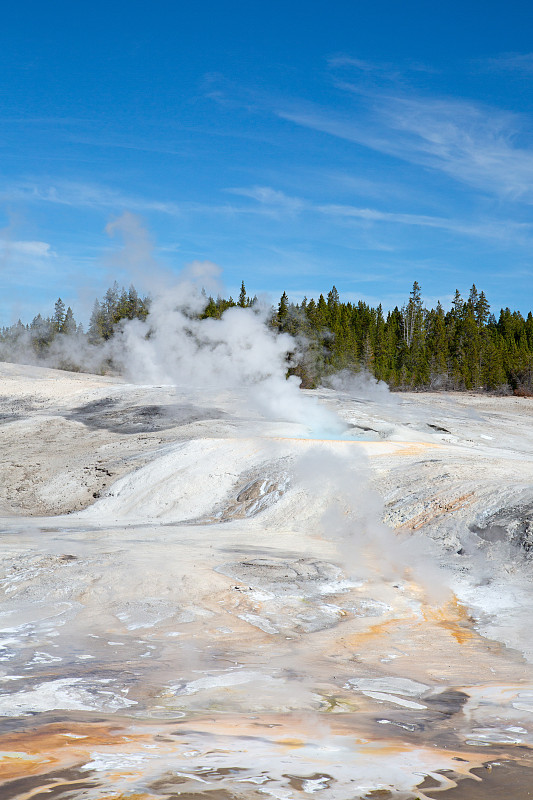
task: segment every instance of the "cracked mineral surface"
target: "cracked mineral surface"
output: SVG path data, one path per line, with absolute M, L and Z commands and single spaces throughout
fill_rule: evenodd
M 533 400 L 465 394 L 355 395 L 324 389 L 306 393 L 343 420 L 344 432 L 333 438 L 299 423 L 247 414 L 231 395 L 129 384 L 120 379 L 0 364 L 0 716 L 0 795 L 4 798 L 201 798 L 215 800 L 318 797 L 327 800 L 437 798 L 527 798 L 533 784 L 533 645 L 531 641 L 533 493 Z

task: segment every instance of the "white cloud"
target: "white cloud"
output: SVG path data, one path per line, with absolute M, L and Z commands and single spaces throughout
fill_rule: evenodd
M 6 257 L 10 254 L 42 258 L 46 258 L 55 255 L 49 243 L 38 241 L 20 241 L 0 240 L 0 247 Z
M 522 122 L 518 115 L 454 100 L 427 100 L 397 98 L 386 107 L 381 109 L 381 116 L 387 126 L 400 134 L 397 151 L 400 156 L 443 171 L 460 181 L 479 189 L 510 197 L 533 201 L 533 151 L 517 145 L 516 141 L 520 133 Z

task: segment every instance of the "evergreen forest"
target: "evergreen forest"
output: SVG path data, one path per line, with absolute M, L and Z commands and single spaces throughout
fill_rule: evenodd
M 291 334 L 297 344 L 288 362 L 288 373 L 298 375 L 304 388 L 312 388 L 329 375 L 342 370 L 355 371 L 364 370 L 388 384 L 392 390 L 427 390 L 486 391 L 527 396 L 533 395 L 533 316 L 530 311 L 525 319 L 520 312 L 501 309 L 497 317 L 491 310 L 485 294 L 473 285 L 464 299 L 457 289 L 450 310 L 445 311 L 440 303 L 430 309 L 423 306 L 420 285 L 416 281 L 404 305 L 384 313 L 381 304 L 374 308 L 363 302 L 342 302 L 335 286 L 325 295 L 292 303 L 285 291 L 266 317 L 266 324 L 275 332 Z M 52 365 L 67 369 L 94 369 L 92 358 L 85 364 L 67 358 L 68 347 L 58 345 L 76 341 L 84 345 L 83 353 L 91 352 L 115 336 L 119 325 L 126 319 L 146 320 L 149 335 L 150 297 L 141 298 L 133 286 L 126 290 L 115 283 L 94 306 L 87 332 L 75 320 L 73 311 L 59 298 L 50 317 L 37 315 L 30 324 L 17 323 L 0 329 L 0 359 Z M 260 309 L 257 298 L 249 298 L 243 281 L 238 299 L 206 296 L 202 318 L 219 318 L 228 307 L 236 306 Z M 51 364 L 50 355 L 54 353 L 61 355 Z M 113 365 L 107 360 L 104 367 L 111 370 Z

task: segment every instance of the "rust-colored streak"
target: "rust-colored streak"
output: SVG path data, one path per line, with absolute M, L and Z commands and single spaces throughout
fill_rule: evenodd
M 273 439 L 282 442 L 289 442 L 296 447 L 300 446 L 304 448 L 310 446 L 323 445 L 331 447 L 338 451 L 348 451 L 355 447 L 364 450 L 369 457 L 382 456 L 416 456 L 428 449 L 438 449 L 443 448 L 441 444 L 426 442 L 392 441 L 391 440 L 369 441 L 362 439 L 334 439 L 282 437 L 273 437 Z
M 396 530 L 404 529 L 413 530 L 418 530 L 431 521 L 440 516 L 453 512 L 471 505 L 475 496 L 475 492 L 470 492 L 449 500 L 445 500 L 437 496 L 430 498 L 428 502 L 429 507 L 424 510 L 396 528 Z
M 127 792 L 126 794 L 122 793 L 102 794 L 98 796 L 98 800 L 161 800 L 161 795 L 155 795 L 151 793 L 147 793 L 143 792 L 139 793 L 138 792 L 134 793 Z
M 353 746 L 368 758 L 383 761 L 410 753 L 414 747 L 407 741 L 386 739 L 381 730 L 371 731 L 361 728 L 360 714 L 350 713 L 318 723 L 315 714 L 264 714 L 259 720 L 256 716 L 226 714 L 160 724 L 136 722 L 129 727 L 125 720 L 122 727 L 85 722 L 43 725 L 23 733 L 0 735 L 0 747 L 5 752 L 35 755 L 40 772 L 29 773 L 21 758 L 16 773 L 9 777 L 14 780 L 36 775 L 41 784 L 28 786 L 16 796 L 18 800 L 33 800 L 39 796 L 56 795 L 64 786 L 69 795 L 92 783 L 99 800 L 156 800 L 162 795 L 158 792 L 152 793 L 150 782 L 168 773 L 169 765 L 188 758 L 183 749 L 187 742 L 205 734 L 223 737 L 219 742 L 224 749 L 217 748 L 217 753 L 227 752 L 230 767 L 227 773 L 229 782 L 238 763 L 239 753 L 245 751 L 247 739 L 260 737 L 270 751 L 274 764 L 282 752 L 288 755 L 324 738 L 339 737 L 346 747 Z M 59 776 L 58 770 L 74 766 L 79 769 L 91 759 L 91 752 L 146 754 L 146 745 L 156 745 L 160 763 L 155 772 L 142 772 L 146 767 L 142 765 L 129 771 L 127 766 L 113 767 L 106 773 L 88 774 L 86 778 L 78 777 L 81 773 Z M 443 764 L 448 764 L 455 754 L 464 766 L 462 774 L 467 775 L 472 768 L 480 766 L 485 755 L 463 750 L 455 752 L 448 750 L 442 751 Z M 225 787 L 221 791 L 220 798 L 229 796 Z M 73 739 L 66 734 L 82 736 L 87 738 Z M 8 777 L 3 774 L 1 784 L 7 783 Z M 124 785 L 124 780 L 131 785 L 129 792 Z M 436 750 L 431 746 L 431 756 L 435 757 Z M 97 786 L 103 784 L 101 794 Z
M 306 742 L 305 740 L 296 738 L 285 738 L 277 740 L 277 744 L 282 746 L 290 750 L 295 749 L 301 748 L 305 746 Z
M 44 775 L 60 768 L 65 769 L 88 761 L 91 750 L 105 746 L 113 747 L 119 744 L 123 747 L 126 738 L 122 728 L 92 723 L 74 723 L 67 725 L 58 723 L 23 732 L 9 733 L 0 736 L 0 752 L 5 755 L 0 761 L 0 781 L 4 782 L 18 778 L 36 775 Z M 127 738 L 128 745 L 143 740 L 143 735 L 133 735 L 128 731 Z
M 424 607 L 422 613 L 426 622 L 435 623 L 449 632 L 460 645 L 479 637 L 479 635 L 472 627 L 471 619 L 465 607 L 457 601 L 455 597 L 444 605 L 437 608 L 428 606 Z
M 374 455 L 379 456 L 383 455 L 392 456 L 396 455 L 401 456 L 418 456 L 428 449 L 436 449 L 441 447 L 441 445 L 425 442 L 383 442 L 383 444 L 393 447 L 393 449 L 380 449 L 371 447 L 364 447 L 370 456 Z M 375 443 L 367 443 L 371 445 Z
M 124 793 L 119 791 L 110 793 L 106 790 L 105 794 L 98 794 L 98 800 L 163 800 L 160 794 L 154 794 L 150 792 L 136 792 L 132 793 L 128 792 Z M 166 795 L 165 800 L 169 797 Z
M 385 637 L 392 634 L 398 626 L 407 624 L 410 620 L 403 618 L 402 619 L 395 618 L 383 621 L 370 626 L 364 630 L 350 635 L 341 640 L 346 647 L 355 650 L 359 649 L 364 645 L 376 639 L 385 641 Z M 416 618 L 413 614 L 413 620 Z

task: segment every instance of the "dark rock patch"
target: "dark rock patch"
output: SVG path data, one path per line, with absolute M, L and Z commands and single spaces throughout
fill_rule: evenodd
M 462 691 L 451 689 L 446 689 L 438 694 L 424 697 L 423 702 L 430 707 L 431 710 L 439 712 L 446 716 L 451 716 L 461 711 L 468 699 L 468 695 Z
M 428 427 L 436 431 L 436 432 L 440 432 L 449 434 L 450 432 L 449 430 L 445 429 L 445 428 L 435 424 L 428 423 Z
M 155 432 L 185 425 L 202 420 L 216 419 L 226 416 L 220 409 L 211 409 L 198 407 L 191 404 L 176 404 L 133 406 L 120 406 L 114 399 L 104 398 L 73 410 L 68 417 L 93 429 L 104 429 L 115 433 L 130 434 Z
M 473 524 L 469 526 L 470 530 L 483 540 L 490 543 L 507 542 L 523 550 L 529 554 L 533 549 L 533 502 L 527 502 L 502 509 L 486 518 L 479 524 Z

